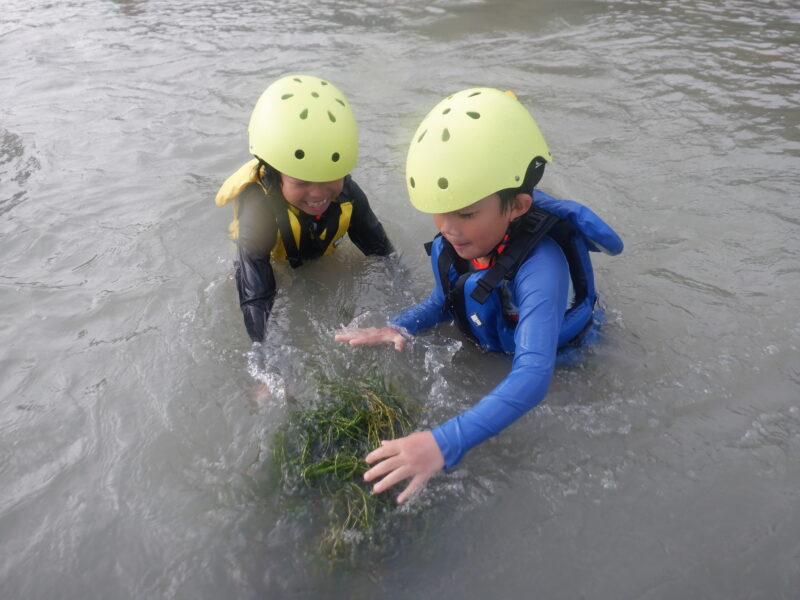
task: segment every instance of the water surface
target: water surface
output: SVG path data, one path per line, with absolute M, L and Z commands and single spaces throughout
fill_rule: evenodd
M 796 308 L 800 289 L 800 50 L 797 39 L 800 11 L 794 1 L 407 1 L 237 2 L 116 0 L 25 3 L 9 0 L 0 22 L 0 250 L 4 259 L 0 272 L 0 594 L 4 598 L 561 598 L 792 598 L 800 584 L 800 329 Z M 601 343 L 588 350 L 580 364 L 558 369 L 546 402 L 501 435 L 471 452 L 458 470 L 437 478 L 411 508 L 414 528 L 385 540 L 386 553 L 328 572 L 313 561 L 314 524 L 281 511 L 267 469 L 271 436 L 293 406 L 314 402 L 317 375 L 347 378 L 378 371 L 426 406 L 425 424 L 434 425 L 474 402 L 505 375 L 510 359 L 479 354 L 448 327 L 425 334 L 402 356 L 387 348 L 350 350 L 332 342 L 332 332 L 358 315 L 368 325 L 426 295 L 432 282 L 421 244 L 435 232 L 429 217 L 409 208 L 402 175 L 408 141 L 424 114 L 449 92 L 480 84 L 514 90 L 538 120 L 555 158 L 541 184 L 549 193 L 587 203 L 619 231 L 627 243 L 624 255 L 594 260 L 607 319 Z M 351 99 L 361 130 L 360 162 L 354 173 L 401 254 L 396 260 L 365 258 L 350 244 L 299 272 L 278 268 L 280 291 L 263 357 L 253 352 L 243 327 L 231 273 L 232 247 L 224 236 L 230 211 L 212 206 L 217 186 L 247 158 L 246 124 L 255 99 L 270 81 L 290 72 L 308 72 L 333 80 Z M 262 379 L 273 388 L 270 399 L 253 400 Z

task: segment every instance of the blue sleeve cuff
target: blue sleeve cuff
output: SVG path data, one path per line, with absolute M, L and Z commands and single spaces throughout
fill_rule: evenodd
M 442 313 L 442 304 L 432 295 L 421 302 L 408 308 L 399 314 L 389 320 L 390 326 L 402 328 L 410 334 L 415 335 L 420 331 L 431 327 L 449 316 L 449 313 Z
M 448 470 L 457 465 L 463 457 L 463 444 L 459 443 L 460 435 L 460 431 L 456 419 L 452 419 L 433 429 L 432 432 L 442 454 L 445 462 L 445 469 Z

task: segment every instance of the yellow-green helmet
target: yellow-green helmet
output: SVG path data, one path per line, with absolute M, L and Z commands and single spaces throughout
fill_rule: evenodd
M 473 88 L 458 92 L 446 98 L 430 111 L 417 129 L 408 151 L 406 169 L 406 182 L 411 204 L 420 211 L 428 213 L 443 213 L 459 210 L 487 196 L 504 189 L 520 187 L 523 183 L 528 167 L 535 158 L 551 163 L 552 158 L 547 145 L 536 123 L 528 111 L 512 93 L 490 88 Z
M 275 81 L 262 94 L 255 105 L 248 127 L 250 152 L 279 171 L 297 179 L 315 182 L 332 181 L 343 177 L 352 171 L 356 164 L 358 148 L 357 126 L 349 103 L 342 92 L 330 82 L 308 75 L 290 75 Z

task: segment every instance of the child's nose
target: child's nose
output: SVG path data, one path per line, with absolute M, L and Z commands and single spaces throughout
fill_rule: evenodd
M 457 219 L 447 215 L 443 215 L 438 219 L 438 223 L 437 223 L 439 231 L 444 235 L 450 235 L 454 234 L 458 232 L 457 223 Z
M 308 189 L 308 194 L 313 198 L 322 198 L 326 196 L 327 190 L 325 186 L 321 184 L 315 183 L 310 185 Z

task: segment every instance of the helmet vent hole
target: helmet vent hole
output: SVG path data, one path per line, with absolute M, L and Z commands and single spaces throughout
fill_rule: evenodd
M 317 98 L 319 97 L 319 94 L 316 92 L 311 92 L 312 97 Z
M 320 81 L 320 84 L 323 86 L 327 86 L 328 84 L 328 82 L 323 80 L 324 81 Z
M 518 175 L 514 177 L 515 181 L 518 181 L 516 182 L 520 181 L 520 176 Z
M 473 119 L 477 119 L 476 120 L 480 118 L 480 114 L 476 112 L 467 112 L 466 114 Z
M 338 152 L 334 152 L 331 157 L 332 162 L 338 162 L 340 158 L 340 154 Z
M 422 141 L 422 140 L 425 136 L 427 132 L 427 128 L 426 130 L 422 132 L 422 134 L 418 137 L 417 141 L 418 143 Z
M 328 116 L 331 122 L 334 123 L 336 122 L 336 119 L 334 115 L 329 111 L 327 111 Z
M 301 112 L 299 116 L 301 120 L 305 120 L 308 116 L 308 109 L 306 108 Z
M 288 94 L 283 94 L 281 97 L 282 100 L 286 100 L 294 96 L 294 94 L 290 93 L 286 93 Z
M 300 83 L 302 83 L 302 80 L 299 78 L 293 78 L 294 81 Z
M 467 97 L 471 97 L 470 98 L 481 94 L 481 92 L 479 91 L 476 92 L 474 92 Z
M 414 188 L 415 188 L 415 181 L 413 177 L 410 177 L 409 182 L 411 187 Z
M 439 178 L 438 182 L 437 182 L 440 189 L 447 189 L 449 184 L 448 180 L 446 178 L 442 177 L 443 178 Z
M 445 128 L 442 133 L 442 141 L 446 142 L 447 141 L 450 139 L 450 134 L 448 129 L 446 128 Z
M 339 103 L 342 106 L 346 106 L 345 102 L 342 100 L 338 98 L 335 98 L 335 101 Z
M 446 108 L 442 113 L 444 115 L 448 114 L 451 110 L 450 108 Z
M 295 156 L 298 160 L 302 160 L 304 158 L 305 154 L 303 150 L 301 149 L 297 149 L 294 154 Z

